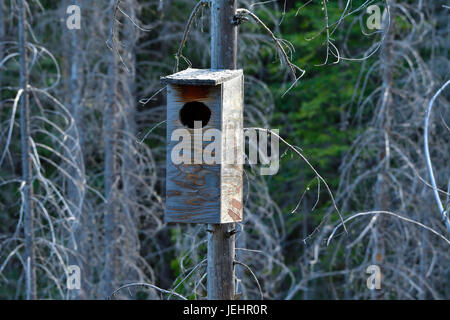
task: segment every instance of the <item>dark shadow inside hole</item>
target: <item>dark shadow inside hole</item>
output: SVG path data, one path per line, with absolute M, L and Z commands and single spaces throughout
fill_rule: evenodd
M 194 121 L 201 121 L 201 127 L 206 126 L 210 119 L 211 115 L 211 110 L 206 105 L 202 103 L 197 101 L 192 101 L 194 102 L 189 102 L 184 105 L 181 109 L 179 113 L 180 120 L 183 125 L 189 128 L 194 128 Z

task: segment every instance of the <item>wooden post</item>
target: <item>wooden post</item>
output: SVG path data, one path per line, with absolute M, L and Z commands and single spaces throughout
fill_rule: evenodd
M 237 0 L 212 0 L 211 5 L 211 69 L 237 69 L 237 25 L 231 23 L 236 12 L 236 4 Z
M 226 224 L 209 224 L 208 229 L 207 278 L 207 296 L 208 300 L 234 300 L 235 287 L 234 266 L 235 248 L 234 223 L 228 223 Z M 237 26 L 231 23 L 236 11 L 236 0 L 211 0 L 211 69 L 236 69 L 237 65 Z

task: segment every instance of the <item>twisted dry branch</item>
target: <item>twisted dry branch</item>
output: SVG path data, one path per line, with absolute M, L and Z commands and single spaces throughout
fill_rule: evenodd
M 140 283 L 132 283 L 124 285 L 115 290 L 108 298 L 109 299 L 117 294 L 120 290 L 131 287 L 135 286 L 139 286 L 148 287 L 156 290 L 162 293 L 173 295 L 174 295 L 182 299 L 182 300 L 186 300 L 188 299 L 179 294 L 172 291 L 167 290 L 163 289 L 151 284 L 146 283 L 142 283 L 138 282 Z
M 450 222 L 439 196 L 437 187 L 433 171 L 429 149 L 428 142 L 428 134 L 429 120 L 433 104 L 436 99 L 445 88 L 450 84 L 450 80 L 448 80 L 435 94 L 432 98 L 428 106 L 424 126 L 424 148 L 427 167 L 428 170 L 435 199 L 438 206 L 443 219 L 445 222 L 448 231 L 450 234 Z
M 268 33 L 275 43 L 287 65 L 290 69 L 294 80 L 297 81 L 296 71 L 295 71 L 297 67 L 293 64 L 290 62 L 289 57 L 288 57 L 286 52 L 282 46 L 280 40 L 276 38 L 272 31 L 260 20 L 258 16 L 257 16 L 252 12 L 244 8 L 240 8 L 236 10 L 236 15 L 241 17 L 247 15 L 251 16 L 253 20 L 257 23 Z
M 290 87 L 286 91 L 283 95 L 284 96 L 298 81 L 305 73 L 305 71 L 294 64 L 290 60 L 286 52 L 281 43 L 283 40 L 277 38 L 274 34 L 262 21 L 259 17 L 252 12 L 244 8 L 240 8 L 236 10 L 236 17 L 242 20 L 245 15 L 248 15 L 268 33 L 273 40 L 281 55 L 285 61 L 286 64 L 289 68 L 294 81 Z M 297 77 L 296 70 L 300 71 L 301 74 Z
M 192 11 L 185 27 L 182 40 L 179 47 L 178 51 L 175 56 L 176 61 L 174 69 L 174 72 L 178 72 L 179 66 L 179 60 L 182 56 L 182 51 L 185 45 L 188 34 L 193 21 L 201 7 L 208 5 L 208 1 L 204 0 L 200 0 L 195 6 Z

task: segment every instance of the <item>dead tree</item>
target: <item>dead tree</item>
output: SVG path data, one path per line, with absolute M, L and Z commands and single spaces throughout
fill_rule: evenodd
M 104 239 L 105 253 L 104 288 L 104 295 L 109 296 L 113 290 L 117 266 L 116 246 L 117 236 L 117 186 L 119 182 L 118 165 L 118 145 L 118 121 L 117 90 L 118 82 L 117 78 L 118 58 L 115 52 L 109 50 L 108 55 L 107 84 L 108 90 L 104 112 L 104 142 L 105 146 L 104 155 L 105 159 L 104 174 L 104 191 L 106 203 L 104 219 L 105 233 Z M 109 6 L 110 17 L 109 21 L 112 41 L 117 41 L 117 35 L 115 32 L 115 1 L 110 1 Z
M 383 29 L 386 35 L 384 41 L 381 45 L 380 59 L 381 63 L 382 81 L 381 98 L 379 104 L 379 116 L 375 122 L 378 132 L 380 140 L 384 142 L 380 146 L 378 153 L 378 163 L 383 166 L 377 174 L 376 181 L 374 188 L 374 210 L 390 210 L 391 206 L 390 202 L 389 187 L 391 183 L 389 174 L 391 163 L 389 148 L 389 141 L 391 134 L 391 130 L 393 115 L 393 95 L 392 90 L 394 89 L 393 78 L 393 67 L 396 63 L 393 52 L 393 48 L 394 30 L 395 8 L 391 5 L 390 0 L 386 2 L 386 9 L 390 16 L 383 19 Z M 386 219 L 382 214 L 374 218 L 378 221 L 374 222 L 372 238 L 373 243 L 372 258 L 372 264 L 382 267 L 385 256 L 385 239 Z M 371 290 L 371 295 L 372 299 L 380 298 L 383 296 L 375 290 Z
M 24 231 L 26 252 L 25 256 L 26 270 L 26 277 L 27 299 L 37 299 L 35 259 L 34 221 L 34 215 L 32 197 L 33 197 L 32 178 L 31 156 L 30 137 L 30 119 L 28 81 L 27 40 L 26 33 L 26 18 L 25 9 L 26 5 L 25 0 L 19 0 L 17 8 L 18 10 L 19 46 L 20 66 L 20 90 L 22 90 L 22 96 L 20 102 L 20 120 L 21 138 L 22 160 L 22 175 L 23 183 L 22 187 L 23 199 L 24 225 Z
M 378 265 L 382 273 L 381 290 L 354 290 L 353 297 L 358 298 L 365 297 L 389 299 L 393 296 L 409 299 L 439 298 L 443 294 L 445 286 L 441 286 L 440 280 L 446 272 L 438 266 L 447 262 L 448 256 L 445 249 L 449 242 L 443 234 L 443 227 L 429 211 L 429 206 L 433 204 L 432 190 L 436 190 L 427 180 L 426 160 L 423 153 L 423 124 L 428 98 L 433 91 L 434 81 L 428 56 L 420 50 L 431 45 L 426 41 L 432 31 L 423 2 L 407 3 L 389 0 L 381 31 L 365 56 L 374 48 L 380 48 L 380 54 L 374 64 L 363 62 L 357 88 L 362 90 L 353 99 L 358 106 L 353 123 L 364 123 L 365 129 L 358 137 L 342 161 L 338 200 L 345 211 L 354 210 L 359 211 L 346 219 L 352 231 L 349 239 L 344 241 L 342 237 L 335 239 L 335 250 L 345 249 L 354 257 L 358 257 L 362 263 L 348 263 L 342 274 L 365 276 L 364 271 L 370 265 Z M 442 156 L 447 148 L 442 136 L 434 135 L 434 152 Z M 371 82 L 376 84 L 375 89 L 366 92 Z M 393 22 L 401 20 L 407 22 L 400 27 Z M 356 221 L 363 216 L 371 216 L 369 220 Z M 435 170 L 441 170 L 445 165 L 440 164 Z M 434 40 L 432 46 L 440 46 Z
M 87 257 L 87 241 L 86 226 L 89 222 L 83 212 L 83 206 L 85 197 L 86 179 L 84 167 L 83 146 L 82 131 L 83 133 L 83 108 L 82 77 L 83 73 L 82 60 L 82 48 L 84 44 L 84 40 L 82 36 L 82 30 L 75 29 L 71 30 L 63 26 L 63 34 L 69 39 L 69 43 L 64 48 L 64 52 L 68 62 L 66 68 L 68 83 L 67 106 L 73 120 L 73 126 L 69 127 L 68 135 L 72 138 L 68 140 L 67 158 L 73 158 L 74 164 L 69 164 L 67 170 L 71 178 L 67 180 L 67 200 L 74 219 L 72 227 L 73 239 L 70 246 L 74 254 L 71 255 L 70 264 L 79 266 L 81 274 L 81 286 L 80 290 L 71 290 L 70 292 L 74 298 L 87 299 L 87 276 L 88 272 Z M 77 0 L 72 2 L 66 1 L 62 2 L 62 10 L 64 15 L 69 5 L 81 6 L 81 0 Z
M 207 285 L 208 299 L 213 300 L 234 300 L 235 288 L 234 262 L 235 258 L 235 227 L 234 223 L 228 223 L 219 225 L 210 225 L 208 233 L 208 268 Z M 232 24 L 236 11 L 236 0 L 215 0 L 211 2 L 211 68 L 216 69 L 236 69 L 237 65 L 237 26 Z

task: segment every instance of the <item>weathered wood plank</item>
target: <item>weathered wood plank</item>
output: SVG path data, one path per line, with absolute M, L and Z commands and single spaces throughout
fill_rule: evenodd
M 221 84 L 234 78 L 239 77 L 243 75 L 243 70 L 234 70 L 212 69 L 199 69 L 189 68 L 174 74 L 163 77 L 161 77 L 161 81 L 167 84 L 190 85 L 206 85 L 215 86 Z
M 222 89 L 222 99 L 223 103 L 222 108 L 222 143 L 221 176 L 221 223 L 240 222 L 243 216 L 242 202 L 243 194 L 242 189 L 243 163 L 244 159 L 243 130 L 243 76 L 233 79 L 224 83 Z
M 198 164 L 194 163 L 195 156 L 202 154 L 204 148 L 208 142 L 203 142 L 202 135 L 210 129 L 221 129 L 221 86 L 198 87 L 194 86 L 185 86 L 169 84 L 167 88 L 167 113 L 166 192 L 166 207 L 165 222 L 197 223 L 220 223 L 220 179 L 220 164 L 210 165 L 202 163 Z M 211 116 L 207 125 L 200 129 L 191 129 L 186 127 L 181 123 L 179 115 L 181 108 L 187 103 L 194 101 L 201 102 L 211 110 Z M 191 164 L 179 163 L 174 163 L 172 154 L 174 147 L 181 143 L 186 143 L 185 151 L 189 152 Z M 191 141 L 182 141 L 176 134 L 176 129 L 182 129 L 181 133 L 189 134 Z M 200 145 L 194 145 L 193 141 L 200 141 Z
M 239 76 L 216 86 L 168 84 L 167 89 L 167 142 L 166 191 L 166 207 L 165 222 L 171 222 L 221 224 L 242 221 L 242 199 L 243 129 L 243 76 L 241 72 Z M 192 121 L 184 123 L 180 111 L 186 106 L 194 102 L 197 104 L 189 111 L 196 115 L 198 108 L 209 108 L 210 118 L 203 128 L 190 128 L 189 125 Z M 214 130 L 221 135 L 216 138 L 218 147 L 214 151 L 220 154 L 215 158 L 217 162 L 209 162 L 203 157 L 205 149 L 213 142 L 203 137 Z M 189 153 L 182 162 L 174 161 L 176 156 L 185 152 Z

